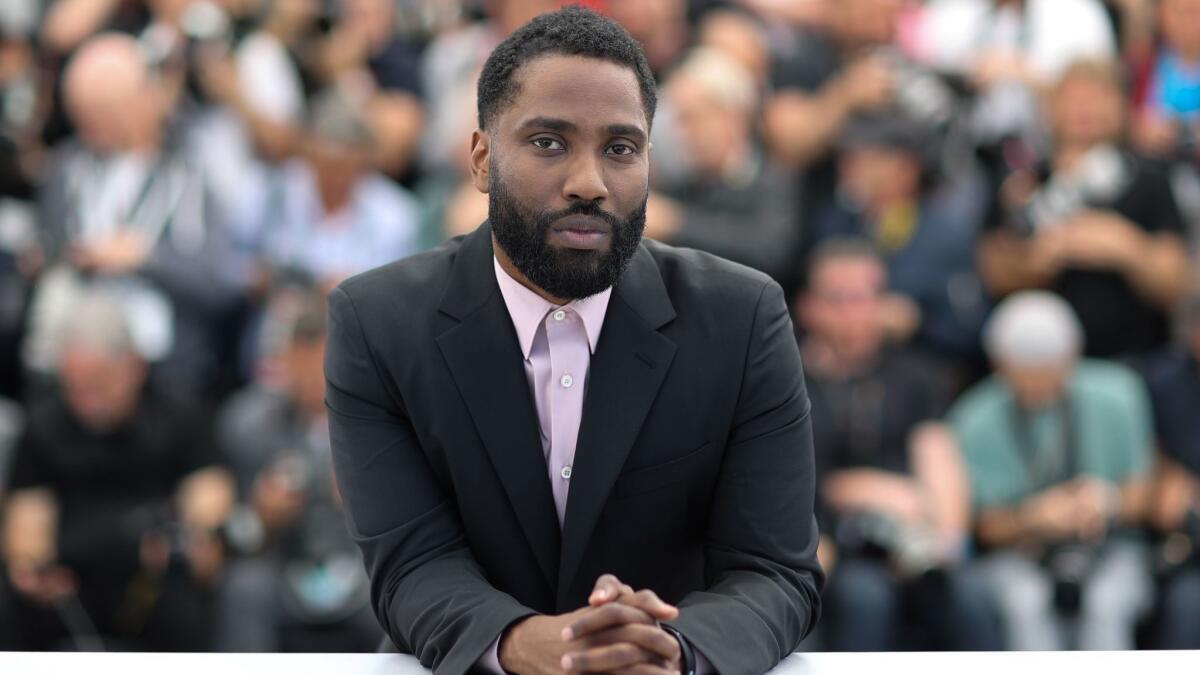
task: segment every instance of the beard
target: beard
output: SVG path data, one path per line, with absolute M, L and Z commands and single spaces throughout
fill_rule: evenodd
M 489 220 L 497 242 L 517 269 L 533 284 L 553 297 L 570 301 L 589 297 L 615 285 L 638 247 L 645 227 L 646 211 L 646 197 L 625 220 L 605 211 L 594 202 L 578 202 L 566 209 L 555 211 L 535 211 L 518 204 L 492 170 L 489 188 Z M 610 247 L 606 250 L 587 250 L 555 247 L 548 243 L 548 236 L 552 223 L 568 215 L 582 215 L 604 220 L 610 227 Z

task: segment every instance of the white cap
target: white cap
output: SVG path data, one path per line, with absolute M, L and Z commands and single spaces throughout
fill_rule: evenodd
M 1017 366 L 1031 367 L 1052 366 L 1068 362 L 1078 357 L 1083 347 L 1082 327 L 1075 313 L 1068 303 L 1057 295 L 1043 291 L 1026 291 L 1014 295 L 1003 301 L 993 314 L 984 331 L 984 346 L 992 361 Z

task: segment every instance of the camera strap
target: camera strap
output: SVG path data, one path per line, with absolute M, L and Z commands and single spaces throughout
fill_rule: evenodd
M 1010 423 L 1013 438 L 1017 446 L 1031 491 L 1035 493 L 1073 478 L 1078 470 L 1079 460 L 1079 446 L 1075 411 L 1068 396 L 1064 398 L 1045 412 L 1051 416 L 1055 434 L 1050 444 L 1039 443 L 1034 428 L 1038 415 L 1032 414 L 1014 401 L 1011 408 Z

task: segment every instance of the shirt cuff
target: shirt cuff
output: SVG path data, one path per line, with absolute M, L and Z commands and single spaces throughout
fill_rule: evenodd
M 500 640 L 503 634 L 497 638 L 478 660 L 476 664 L 477 667 L 495 675 L 505 675 L 505 671 L 501 667 L 498 656 L 498 651 Z

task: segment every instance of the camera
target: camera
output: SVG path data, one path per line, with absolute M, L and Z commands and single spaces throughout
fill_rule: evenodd
M 907 525 L 888 515 L 877 512 L 862 511 L 845 514 L 839 517 L 834 530 L 834 541 L 842 555 L 858 555 L 887 563 L 902 579 L 919 579 L 939 575 L 942 569 L 939 553 L 939 543 L 934 529 Z
M 1133 177 L 1133 169 L 1127 156 L 1114 146 L 1102 145 L 1091 149 L 1082 157 L 1076 170 L 1070 174 L 1055 174 L 1032 195 L 1024 204 L 1018 206 L 1012 213 L 1015 228 L 1027 237 L 1039 231 L 1052 226 L 1082 210 L 1089 208 L 1098 208 L 1111 205 L 1129 185 Z
M 1058 613 L 1064 616 L 1077 616 L 1082 607 L 1084 587 L 1096 566 L 1100 551 L 1097 546 L 1078 541 L 1068 541 L 1049 546 L 1043 557 L 1043 567 L 1049 571 L 1053 582 L 1053 606 Z

